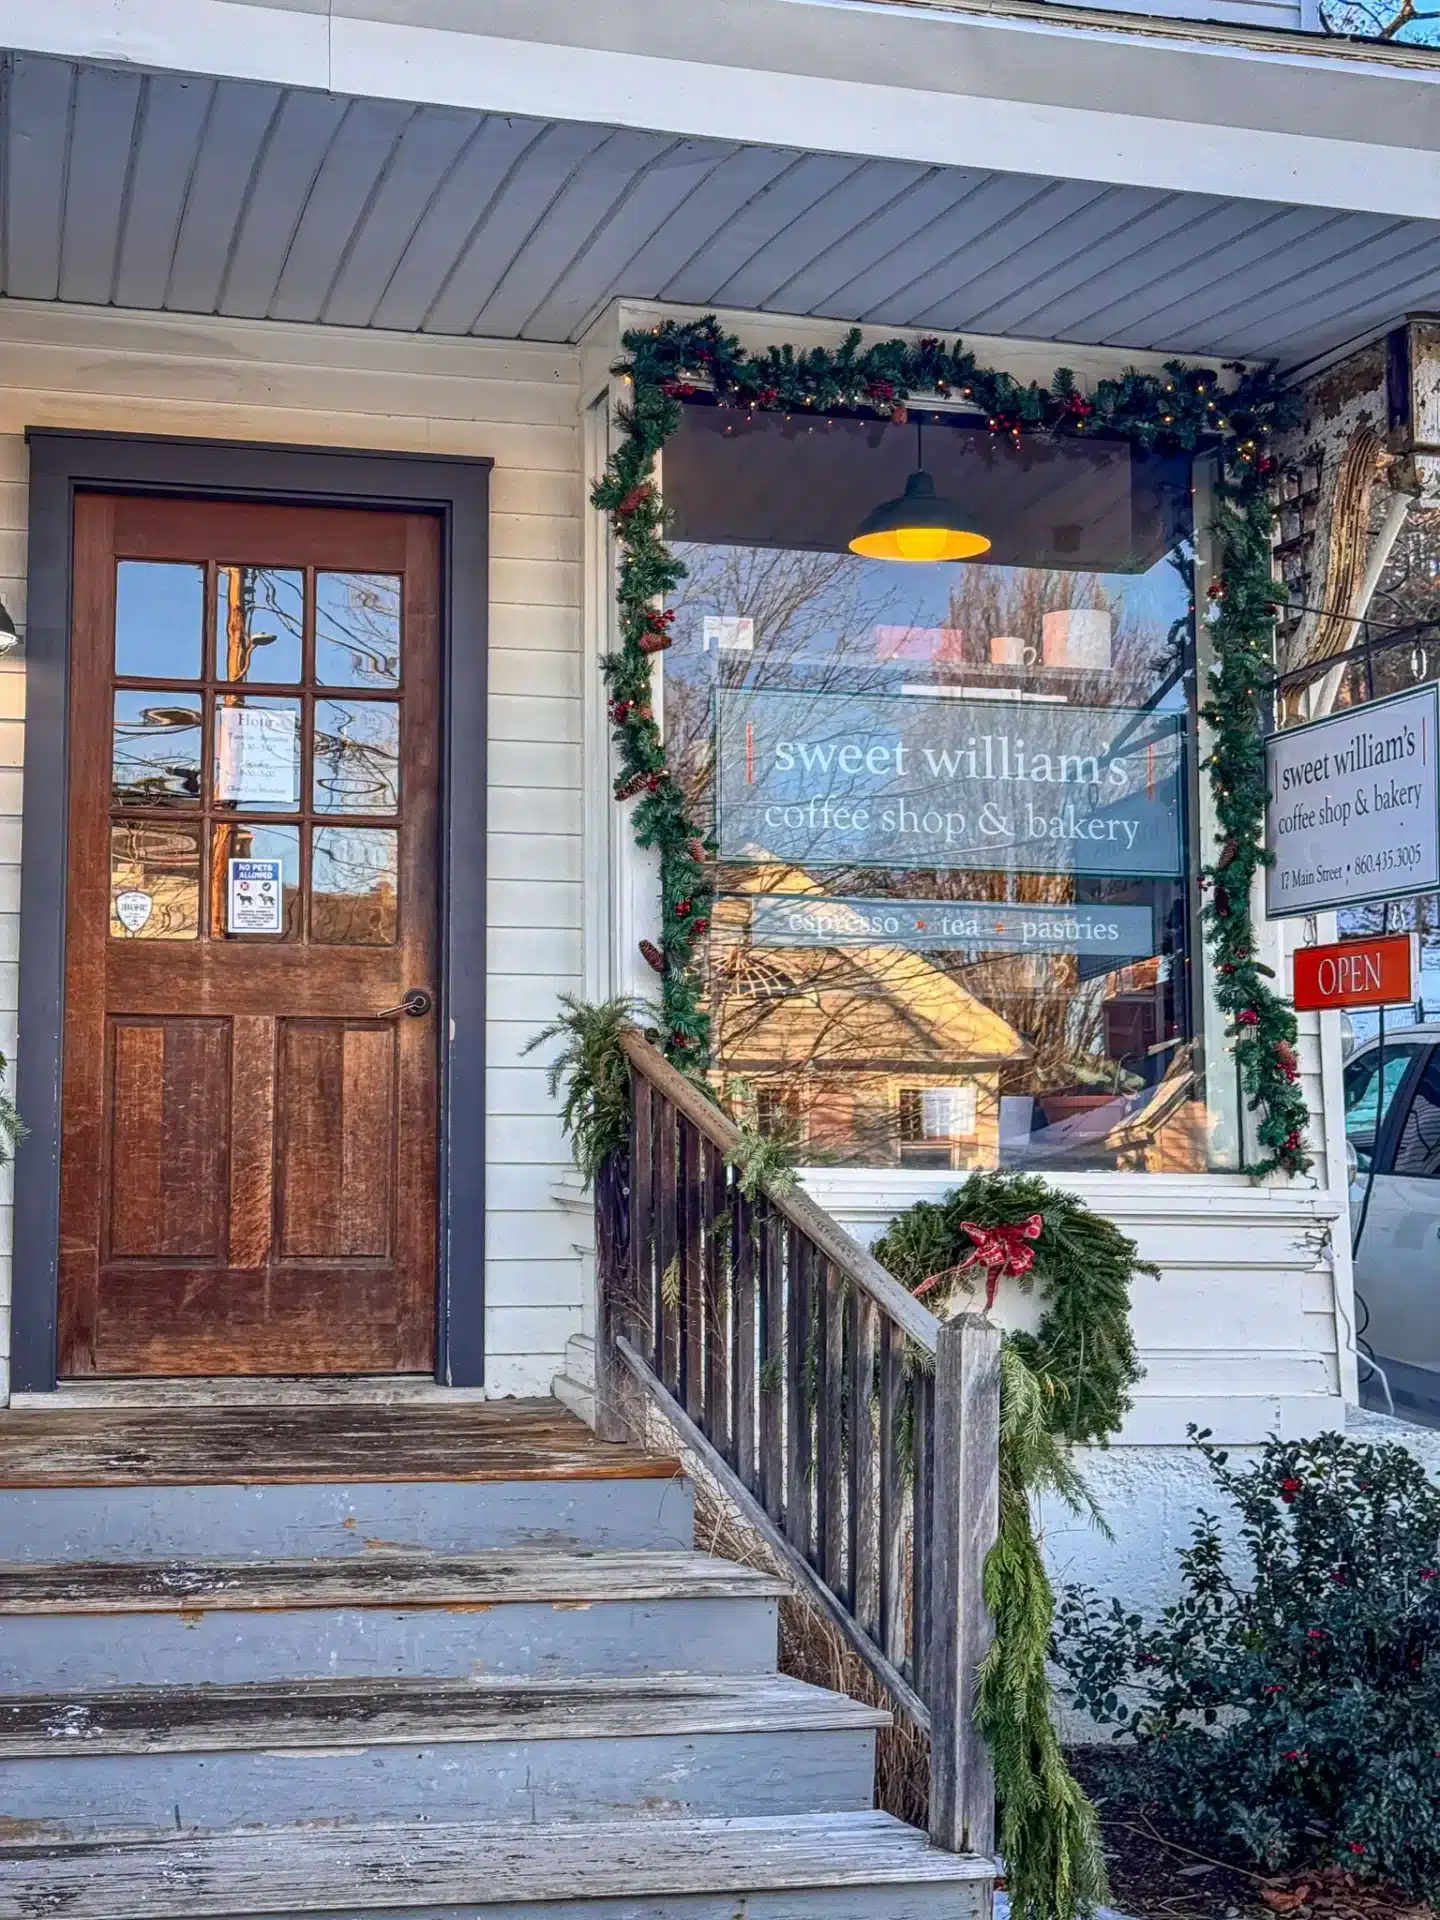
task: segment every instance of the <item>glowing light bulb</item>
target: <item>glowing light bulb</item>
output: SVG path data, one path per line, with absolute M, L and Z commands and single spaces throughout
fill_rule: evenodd
M 895 529 L 894 538 L 902 558 L 915 561 L 936 561 L 944 555 L 950 540 L 950 531 L 943 527 L 912 527 Z

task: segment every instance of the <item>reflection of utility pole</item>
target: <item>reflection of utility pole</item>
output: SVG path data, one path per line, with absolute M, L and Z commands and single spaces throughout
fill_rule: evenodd
M 254 608 L 253 571 L 236 564 L 226 569 L 226 650 L 223 678 L 230 683 L 247 679 L 257 639 L 251 631 Z M 210 929 L 211 935 L 228 933 L 226 883 L 229 857 L 239 856 L 238 831 L 228 823 L 217 819 L 212 824 L 209 852 L 211 914 Z M 234 744 L 232 733 L 220 723 L 221 703 L 216 699 L 215 793 L 233 791 L 231 775 Z

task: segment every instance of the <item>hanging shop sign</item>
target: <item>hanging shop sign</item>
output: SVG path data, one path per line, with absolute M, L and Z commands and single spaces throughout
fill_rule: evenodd
M 1266 740 L 1268 803 L 1265 841 L 1275 863 L 1267 870 L 1267 917 L 1284 918 L 1382 899 L 1436 891 L 1440 886 L 1440 787 L 1437 739 L 1440 735 L 1440 687 L 1430 684 L 1273 735 Z
M 717 695 L 718 847 L 721 859 L 801 865 L 956 869 L 1175 878 L 1183 872 L 1183 716 L 1130 709 L 775 690 L 721 689 Z
M 1109 956 L 1118 961 L 1152 956 L 1155 951 L 1153 910 L 1148 906 L 1046 905 L 778 894 L 753 896 L 749 933 L 755 946 L 886 946 L 918 951 L 972 951 L 978 953 L 1056 953 Z
M 1419 974 L 1418 936 L 1413 933 L 1400 933 L 1299 948 L 1294 955 L 1294 1006 L 1302 1011 L 1389 1006 L 1413 1001 Z

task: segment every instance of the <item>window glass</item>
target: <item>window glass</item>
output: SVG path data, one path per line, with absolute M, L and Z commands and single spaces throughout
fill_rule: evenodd
M 224 564 L 217 569 L 216 624 L 216 678 L 228 682 L 249 681 L 292 685 L 301 679 L 304 614 L 304 576 L 301 570 Z
M 201 694 L 186 691 L 158 690 L 118 690 L 115 695 L 112 752 L 112 796 L 116 804 L 198 806 L 200 797 L 202 714 Z
M 205 571 L 202 564 L 122 560 L 117 563 L 115 625 L 115 670 L 118 676 L 173 680 L 199 680 L 201 672 Z
M 311 939 L 324 944 L 390 944 L 396 939 L 397 921 L 398 836 L 393 830 L 335 825 L 312 830 Z
M 1397 1174 L 1431 1178 L 1440 1174 L 1440 1053 L 1432 1051 L 1420 1079 L 1396 1149 L 1393 1171 Z
M 214 824 L 210 919 L 211 936 L 222 939 L 259 936 L 298 938 L 300 933 L 300 827 L 288 825 L 225 821 Z
M 665 450 L 664 488 L 687 577 L 672 599 L 674 643 L 662 656 L 665 729 L 672 763 L 718 856 L 706 965 L 718 1084 L 751 1083 L 783 1098 L 827 1157 L 856 1164 L 1196 1169 L 1223 1162 L 1204 1079 L 1204 979 L 1195 884 L 1196 774 L 1189 464 L 1103 443 L 1010 443 L 955 417 L 904 423 L 760 415 L 694 404 Z M 965 524 L 992 540 L 982 559 L 912 565 L 856 556 L 847 541 L 877 504 L 901 495 L 918 458 Z
M 1377 1136 L 1416 1051 L 1413 1045 L 1387 1044 L 1384 1055 L 1382 1096 L 1381 1054 L 1377 1046 L 1350 1058 L 1344 1069 L 1345 1136 L 1355 1150 L 1358 1169 L 1367 1171 L 1373 1157 Z
M 380 689 L 397 687 L 400 677 L 401 633 L 401 579 L 394 575 L 322 571 L 316 575 L 316 679 L 321 685 Z
M 219 808 L 243 808 L 268 812 L 292 812 L 299 806 L 301 759 L 301 704 L 298 699 L 248 694 L 221 694 L 215 704 L 213 803 Z
M 198 826 L 164 821 L 132 821 L 111 825 L 110 937 L 128 940 L 194 940 L 199 934 L 200 871 L 200 836 Z
M 320 699 L 315 702 L 314 807 L 317 813 L 394 814 L 399 800 L 400 711 L 397 701 Z

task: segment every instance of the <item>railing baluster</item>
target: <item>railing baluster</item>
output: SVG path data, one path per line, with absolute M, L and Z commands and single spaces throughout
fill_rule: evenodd
M 820 1316 L 824 1364 L 820 1411 L 817 1421 L 818 1542 L 821 1570 L 832 1591 L 850 1605 L 850 1589 L 845 1556 L 846 1518 L 845 1480 L 846 1464 L 845 1417 L 846 1381 L 845 1350 L 845 1302 L 841 1279 L 830 1260 L 817 1261 L 816 1293 Z
M 785 1238 L 786 1293 L 785 1400 L 786 1472 L 785 1523 L 789 1540 L 804 1557 L 811 1558 L 812 1373 L 810 1347 L 809 1245 L 799 1228 L 791 1224 Z
M 678 1396 L 692 1418 L 705 1431 L 703 1354 L 704 1306 L 702 1297 L 701 1210 L 706 1181 L 704 1151 L 707 1145 L 687 1118 L 680 1121 L 680 1176 L 679 1218 L 681 1378 L 683 1385 Z
M 762 1196 L 754 1203 L 760 1231 L 758 1254 L 762 1318 L 760 1344 L 759 1451 L 757 1467 L 764 1506 L 778 1522 L 785 1513 L 786 1495 L 785 1412 L 786 1326 L 783 1227 L 769 1199 Z
M 620 1190 L 624 1155 L 611 1155 L 597 1171 L 594 1190 L 596 1237 L 595 1257 L 597 1282 L 595 1357 L 596 1432 L 601 1439 L 618 1441 L 627 1437 L 618 1402 L 615 1351 L 616 1336 L 628 1331 L 624 1321 L 624 1300 L 619 1269 L 624 1254 Z
M 876 1484 L 876 1439 L 873 1406 L 877 1349 L 877 1310 L 873 1302 L 853 1286 L 848 1298 L 851 1366 L 850 1379 L 849 1534 L 850 1606 L 859 1626 L 874 1639 L 879 1636 L 878 1491 Z
M 882 1649 L 892 1664 L 904 1672 L 906 1667 L 907 1629 L 905 1598 L 905 1489 L 900 1427 L 904 1403 L 903 1336 L 888 1318 L 881 1328 L 880 1386 L 880 1629 Z
M 733 1288 L 729 1272 L 730 1252 L 728 1168 L 723 1151 L 714 1143 L 707 1143 L 709 1176 L 704 1199 L 706 1229 L 704 1270 L 707 1432 L 719 1451 L 732 1459 L 730 1392 L 730 1318 L 733 1307 Z
M 669 1390 L 678 1394 L 680 1384 L 678 1212 L 679 1186 L 678 1154 L 679 1150 L 678 1117 L 673 1103 L 667 1098 L 660 1102 L 655 1144 L 658 1199 L 658 1227 L 656 1257 L 657 1321 L 657 1355 L 659 1376 Z
M 914 1436 L 910 1650 L 912 1682 L 925 1697 L 929 1698 L 930 1669 L 931 1555 L 933 1464 L 933 1378 L 928 1372 L 916 1365 L 910 1382 Z
M 630 1220 L 629 1262 L 630 1272 L 630 1312 L 628 1333 L 650 1360 L 654 1360 L 656 1327 L 654 1294 L 653 1101 L 651 1085 L 641 1073 L 632 1073 Z
M 731 1218 L 731 1370 L 734 1398 L 730 1457 L 744 1485 L 754 1493 L 760 1488 L 756 1463 L 757 1435 L 759 1291 L 752 1206 L 734 1180 L 730 1190 Z

